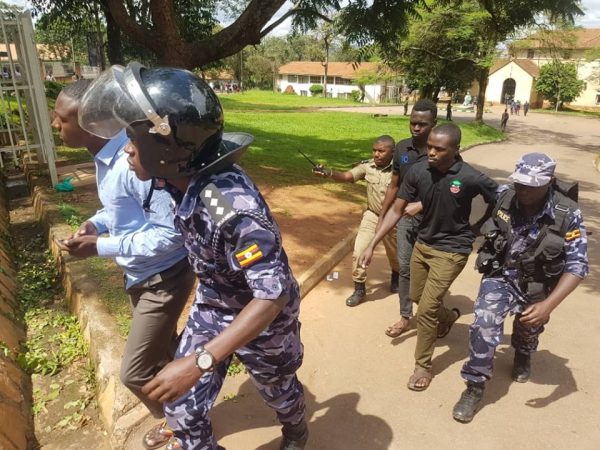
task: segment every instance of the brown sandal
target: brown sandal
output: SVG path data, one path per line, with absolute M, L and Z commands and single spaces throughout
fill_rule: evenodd
M 155 426 L 148 431 L 144 436 L 142 442 L 144 448 L 148 450 L 152 450 L 160 448 L 166 445 L 174 434 L 167 424 L 165 420 L 163 422 Z
M 421 367 L 416 367 L 413 374 L 409 379 L 409 381 L 407 385 L 408 389 L 415 391 L 423 391 L 427 389 L 431 383 L 433 378 L 433 374 L 429 371 Z M 425 384 L 418 384 L 421 380 L 425 380 Z
M 448 335 L 451 330 L 452 327 L 456 321 L 460 318 L 461 314 L 460 310 L 457 308 L 453 308 L 451 311 L 456 313 L 456 318 L 453 320 L 443 323 L 439 323 L 437 327 L 437 338 L 442 338 Z
M 410 319 L 403 317 L 402 316 L 401 320 L 389 327 L 385 331 L 385 333 L 388 337 L 393 338 L 399 337 L 401 335 L 412 328 L 411 326 Z

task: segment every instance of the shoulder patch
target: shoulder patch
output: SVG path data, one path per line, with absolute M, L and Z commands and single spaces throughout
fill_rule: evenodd
M 368 163 L 371 161 L 368 159 L 364 159 L 366 160 L 363 160 L 356 162 L 351 165 L 352 168 L 359 166 L 359 165 Z
M 581 237 L 581 233 L 580 229 L 577 229 L 566 233 L 565 235 L 565 239 L 567 242 L 570 241 L 574 240 L 580 237 Z
M 209 183 L 202 191 L 200 195 L 201 200 L 206 207 L 211 217 L 218 227 L 220 227 L 231 218 L 236 215 L 236 212 L 229 200 L 225 198 L 218 188 L 213 183 Z
M 258 244 L 253 242 L 252 244 L 240 251 L 235 254 L 236 259 L 240 266 L 243 268 L 247 267 L 260 260 L 263 258 L 263 254 Z

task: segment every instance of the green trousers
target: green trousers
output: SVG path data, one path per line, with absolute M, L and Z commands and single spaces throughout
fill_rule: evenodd
M 438 250 L 422 243 L 416 242 L 412 255 L 410 269 L 410 299 L 417 304 L 417 340 L 415 352 L 415 361 L 418 366 L 430 371 L 432 364 L 431 362 L 437 336 L 437 324 L 448 322 L 453 316 L 448 308 L 443 305 L 444 296 L 453 282 L 458 276 L 466 265 L 468 258 L 468 254 L 455 253 Z

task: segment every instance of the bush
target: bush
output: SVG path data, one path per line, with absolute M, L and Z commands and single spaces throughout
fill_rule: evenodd
M 310 91 L 312 96 L 318 96 L 322 94 L 324 89 L 322 85 L 316 84 L 315 85 L 311 85 L 309 88 L 309 92 Z
M 361 94 L 362 93 L 358 90 L 352 90 L 350 94 L 351 98 L 356 102 L 360 102 Z
M 47 80 L 49 81 L 44 81 L 46 96 L 53 99 L 56 99 L 61 91 L 66 85 L 66 84 L 54 81 L 51 81 Z

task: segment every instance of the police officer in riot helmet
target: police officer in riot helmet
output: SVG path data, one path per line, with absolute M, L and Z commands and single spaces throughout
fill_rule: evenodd
M 235 164 L 254 138 L 244 133 L 223 133 L 223 111 L 216 95 L 206 83 L 190 72 L 181 69 L 163 68 L 146 69 L 135 62 L 126 67 L 114 66 L 102 74 L 91 86 L 82 100 L 79 119 L 82 127 L 92 134 L 107 137 L 126 127 L 131 143 L 127 150 L 130 166 L 141 179 L 154 177 L 154 188 L 167 190 L 175 201 L 175 223 L 184 235 L 191 263 L 199 281 L 196 297 L 174 361 L 161 370 L 143 389 L 148 395 L 164 403 L 167 422 L 175 434 L 167 449 L 220 449 L 212 432 L 209 412 L 217 397 L 234 353 L 246 367 L 264 400 L 274 409 L 283 428 L 280 449 L 290 450 L 303 449 L 309 436 L 305 419 L 303 387 L 295 374 L 303 359 L 299 320 L 299 290 L 282 247 L 279 230 L 263 197 L 245 172 Z
M 476 266 L 484 274 L 474 308 L 475 318 L 470 328 L 469 341 L 470 356 L 460 372 L 468 387 L 454 407 L 453 418 L 461 422 L 471 422 L 484 394 L 485 382 L 491 379 L 494 354 L 503 337 L 503 324 L 508 312 L 515 315 L 511 343 L 515 350 L 512 378 L 517 382 L 527 382 L 530 376 L 531 354 L 537 350 L 539 337 L 552 312 L 579 284 L 588 273 L 587 240 L 581 212 L 576 202 L 577 192 L 576 186 L 557 181 L 554 177 L 556 162 L 543 153 L 528 153 L 521 158 L 511 178 L 515 187 L 503 186 L 499 187 L 498 200 L 491 217 L 481 228 L 486 239 L 479 251 Z

